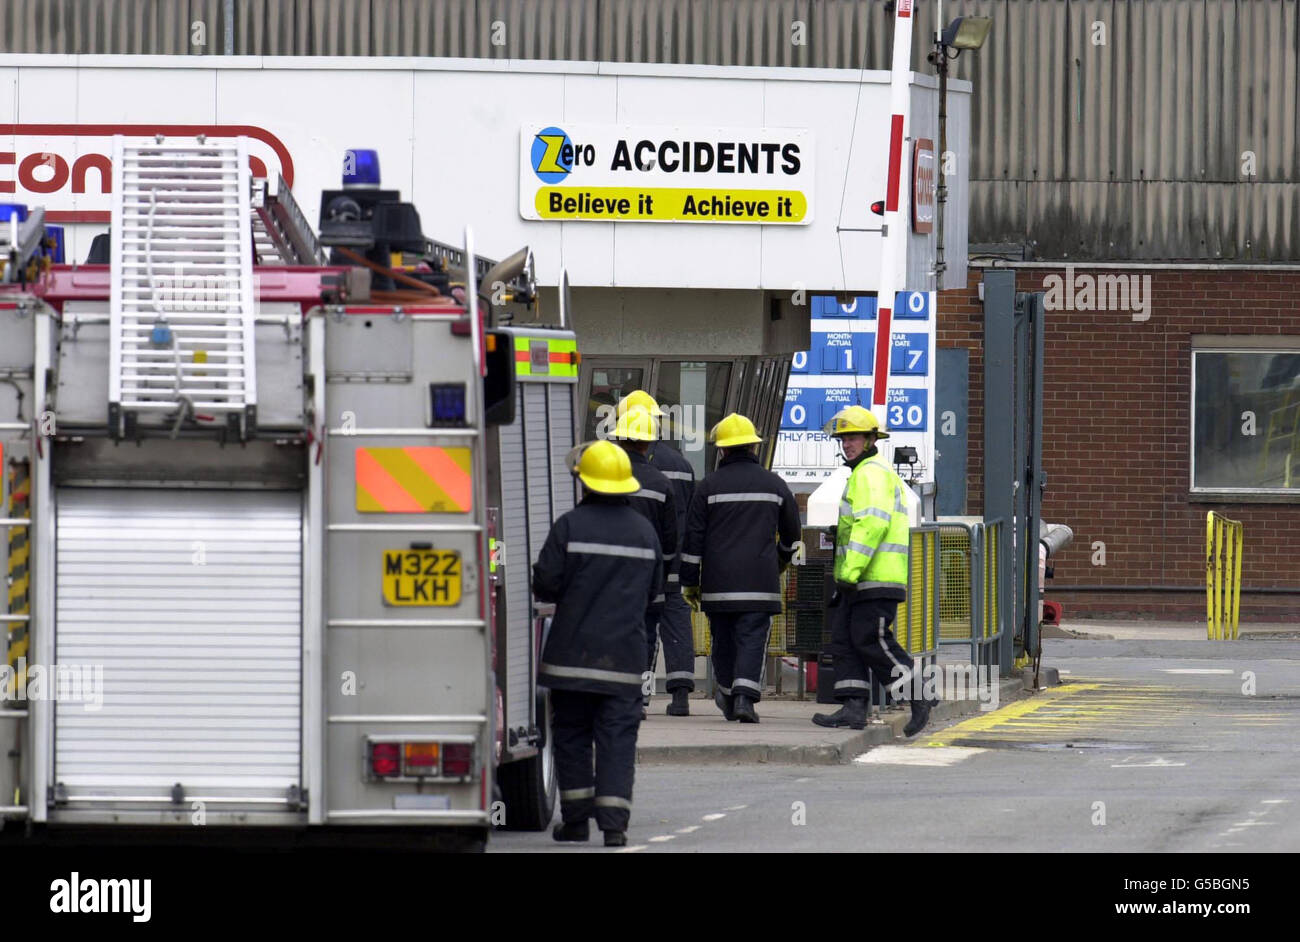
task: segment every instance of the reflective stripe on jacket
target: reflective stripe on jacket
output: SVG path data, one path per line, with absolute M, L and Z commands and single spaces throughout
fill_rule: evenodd
M 537 672 L 540 686 L 597 693 L 626 695 L 642 688 L 646 657 L 645 613 L 653 598 L 662 592 L 663 565 L 657 537 L 651 524 L 628 504 L 627 498 L 588 495 L 579 506 L 563 515 L 553 524 L 533 570 L 534 595 L 541 601 L 557 604 Z
M 843 589 L 854 589 L 858 598 L 884 598 L 906 600 L 907 590 L 910 523 L 902 489 L 907 486 L 877 453 L 856 462 L 843 492 L 837 528 L 834 569 L 835 582 Z
M 800 514 L 795 499 L 783 479 L 762 467 L 752 453 L 730 454 L 696 487 L 688 514 L 686 535 L 681 558 L 681 586 L 701 585 L 701 605 L 706 612 L 781 612 L 783 605 L 780 587 L 780 570 L 789 563 L 801 534 Z

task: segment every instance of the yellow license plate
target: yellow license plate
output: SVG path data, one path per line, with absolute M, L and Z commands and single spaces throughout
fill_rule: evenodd
M 461 561 L 459 551 L 421 549 L 417 550 L 384 550 L 382 562 L 382 585 L 385 604 L 392 606 L 445 606 L 458 604 L 461 597 Z

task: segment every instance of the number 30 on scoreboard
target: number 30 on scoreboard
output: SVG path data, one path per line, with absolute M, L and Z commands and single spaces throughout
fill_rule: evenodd
M 886 408 L 886 417 L 887 425 L 890 430 L 923 431 L 927 429 L 927 393 L 926 389 L 910 388 L 891 388 L 888 393 L 888 400 Z

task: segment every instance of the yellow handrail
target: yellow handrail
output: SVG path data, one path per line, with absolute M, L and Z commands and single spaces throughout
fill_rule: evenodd
M 1244 525 L 1212 511 L 1207 514 L 1206 551 L 1207 633 L 1208 640 L 1236 640 L 1238 636 L 1242 552 L 1244 544 Z

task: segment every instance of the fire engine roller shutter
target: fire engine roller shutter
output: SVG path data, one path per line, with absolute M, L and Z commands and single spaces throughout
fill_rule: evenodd
M 511 728 L 529 724 L 529 695 L 531 671 L 531 564 L 528 541 L 528 483 L 526 474 L 523 430 L 524 412 L 523 398 L 524 382 L 516 385 L 516 421 L 500 427 L 500 453 L 502 506 L 501 510 L 502 534 L 506 547 L 505 585 L 506 591 L 506 623 L 505 627 L 507 654 L 502 682 L 507 724 Z
M 516 422 L 500 427 L 503 536 L 506 542 L 507 655 L 505 669 L 506 722 L 511 729 L 533 724 L 533 648 L 531 572 L 554 519 L 574 506 L 574 486 L 564 461 L 573 444 L 573 385 L 524 381 L 517 384 Z
M 61 488 L 57 495 L 56 657 L 58 665 L 103 665 L 103 706 L 95 712 L 69 701 L 56 704 L 55 782 L 64 786 L 71 807 L 79 797 L 125 795 L 167 802 L 177 782 L 189 797 L 211 796 L 282 801 L 300 783 L 302 530 L 300 493 L 294 492 L 139 490 Z
M 557 518 L 575 506 L 575 483 L 565 464 L 566 457 L 575 444 L 574 395 L 575 386 L 568 384 L 546 384 L 550 427 L 553 514 Z

